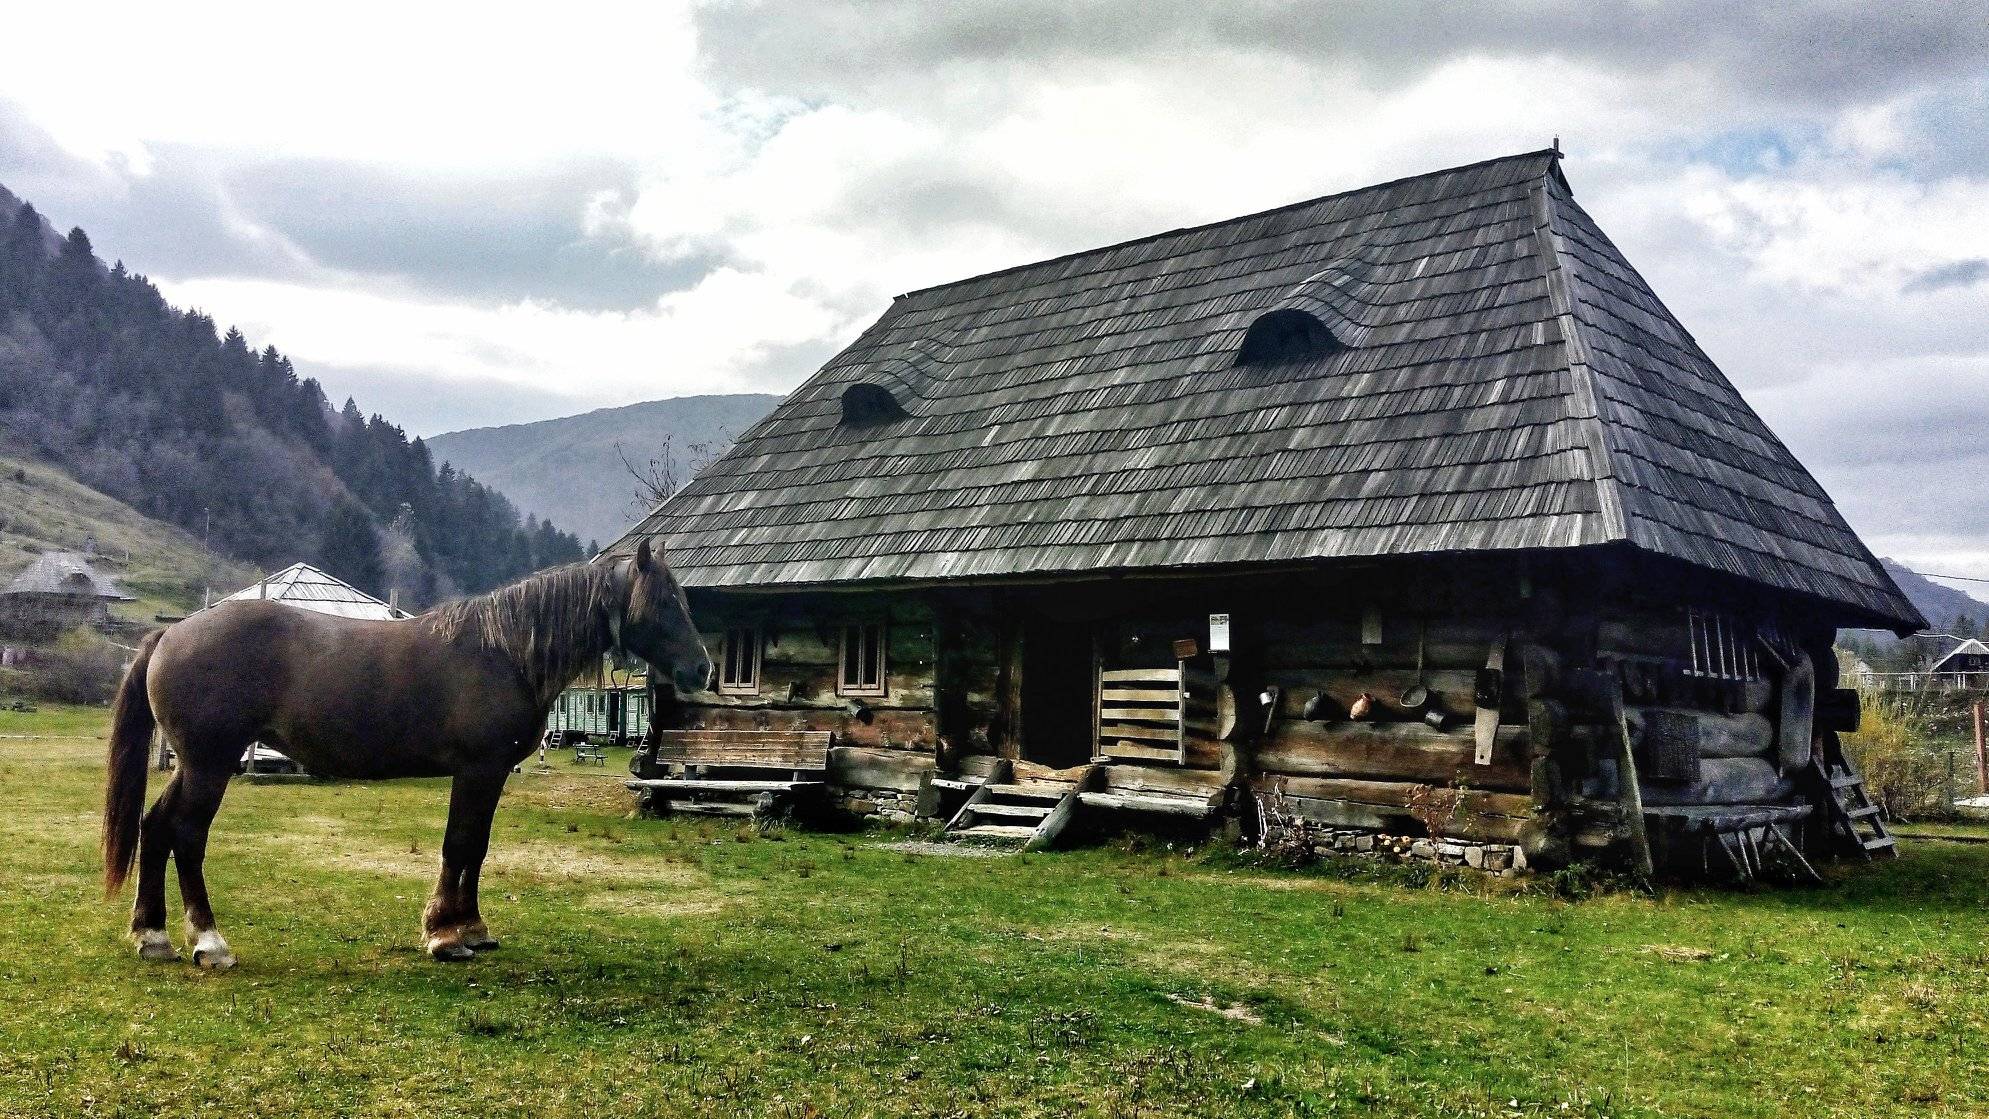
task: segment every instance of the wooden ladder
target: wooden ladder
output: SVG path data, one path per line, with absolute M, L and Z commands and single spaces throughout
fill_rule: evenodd
M 1824 788 L 1820 806 L 1827 816 L 1832 832 L 1852 845 L 1868 860 L 1883 857 L 1898 857 L 1896 842 L 1884 825 L 1882 807 L 1872 802 L 1862 776 L 1840 746 L 1833 743 L 1813 754 L 1811 762 L 1816 778 Z
M 941 833 L 947 840 L 967 840 L 1019 846 L 1025 850 L 1038 850 L 1052 845 L 1069 824 L 1079 806 L 1081 793 L 1091 786 L 1098 770 L 1093 766 L 1074 783 L 1007 780 L 1007 775 L 976 787 Z

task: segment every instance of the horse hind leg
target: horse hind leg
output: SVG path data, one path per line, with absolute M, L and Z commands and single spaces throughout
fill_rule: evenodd
M 210 827 L 227 787 L 230 774 L 226 769 L 196 771 L 183 768 L 179 778 L 184 782 L 178 809 L 174 817 L 173 850 L 185 913 L 185 924 L 194 962 L 204 969 L 225 970 L 234 967 L 237 961 L 216 927 L 204 879 L 204 857 Z
M 137 886 L 130 931 L 141 959 L 163 962 L 177 961 L 180 957 L 166 928 L 165 870 L 173 849 L 176 812 L 181 801 L 182 773 L 176 772 L 143 818 L 140 827 Z

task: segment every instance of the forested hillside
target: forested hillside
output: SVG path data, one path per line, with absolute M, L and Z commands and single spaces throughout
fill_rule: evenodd
M 58 239 L 33 207 L 0 191 L 0 448 L 60 463 L 83 482 L 152 516 L 180 526 L 227 554 L 270 568 L 306 559 L 378 595 L 398 591 L 410 604 L 485 589 L 541 567 L 583 558 L 579 540 L 543 521 L 524 518 L 503 495 L 434 460 L 425 444 L 378 415 L 365 416 L 352 400 L 333 410 L 315 379 L 297 377 L 289 360 L 271 347 L 255 350 L 237 329 L 218 332 L 213 318 L 169 305 L 151 282 L 118 264 L 105 267 L 80 228 Z

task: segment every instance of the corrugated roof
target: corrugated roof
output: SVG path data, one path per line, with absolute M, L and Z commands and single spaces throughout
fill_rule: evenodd
M 1759 420 L 1574 200 L 1553 152 L 1535 152 L 1433 173 L 912 292 L 609 552 L 622 555 L 641 537 L 664 537 L 673 567 L 688 586 L 793 585 L 1007 576 L 1422 553 L 1559 548 L 1618 543 L 1845 605 L 1861 619 L 1917 627 L 1919 618 L 1813 480 Z M 1238 366 L 1236 353 L 1253 320 L 1280 308 L 1313 314 L 1345 347 L 1309 358 Z M 859 425 L 842 423 L 841 394 L 855 383 L 886 388 L 906 414 Z
M 221 600 L 227 601 L 264 599 L 278 601 L 317 612 L 347 617 L 380 620 L 407 618 L 410 614 L 379 600 L 308 564 L 297 563 Z
M 85 554 L 74 552 L 48 552 L 40 555 L 7 585 L 6 594 L 31 593 L 86 596 L 115 600 L 129 600 L 130 596 L 120 589 L 113 578 L 96 573 Z

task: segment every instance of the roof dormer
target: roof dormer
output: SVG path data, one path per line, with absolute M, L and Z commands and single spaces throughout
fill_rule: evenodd
M 886 422 L 904 417 L 907 413 L 889 389 L 869 383 L 856 383 L 847 387 L 841 395 L 842 424 L 854 426 L 867 426 Z
M 1236 360 L 1237 365 L 1259 365 L 1327 356 L 1345 347 L 1322 320 L 1308 311 L 1294 308 L 1282 308 L 1265 313 L 1252 322 L 1239 349 Z

